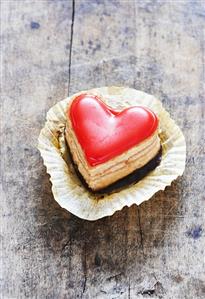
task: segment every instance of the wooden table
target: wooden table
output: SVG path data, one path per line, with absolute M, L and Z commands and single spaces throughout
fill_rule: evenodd
M 205 142 L 205 99 L 204 95 L 205 63 L 205 1 L 157 1 L 79 0 L 75 1 L 63 0 L 50 1 L 46 0 L 2 0 L 1 7 L 2 63 L 2 81 L 3 95 L 1 103 L 2 116 L 1 121 L 1 203 L 0 218 L 1 264 L 0 271 L 1 299 L 22 298 L 53 299 L 64 298 L 197 298 L 205 298 L 205 160 L 204 146 Z M 53 199 L 50 182 L 38 150 L 36 148 L 38 135 L 44 123 L 47 110 L 58 101 L 77 91 L 103 85 L 124 85 L 143 90 L 158 97 L 184 132 L 187 143 L 187 163 L 184 175 L 164 191 L 157 193 L 152 199 L 138 207 L 125 208 L 111 216 L 95 222 L 84 221 L 61 209 Z

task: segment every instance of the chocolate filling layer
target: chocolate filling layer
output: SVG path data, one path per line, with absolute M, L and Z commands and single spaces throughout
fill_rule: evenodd
M 98 190 L 92 190 L 88 185 L 79 171 L 77 166 L 74 162 L 71 153 L 69 152 L 71 162 L 72 162 L 73 166 L 78 177 L 82 183 L 84 187 L 92 193 L 97 195 L 101 195 L 110 193 L 118 191 L 123 188 L 136 183 L 146 176 L 149 172 L 153 170 L 160 164 L 162 155 L 162 146 L 156 156 L 145 165 L 141 168 L 137 169 L 130 174 L 121 179 L 102 189 Z

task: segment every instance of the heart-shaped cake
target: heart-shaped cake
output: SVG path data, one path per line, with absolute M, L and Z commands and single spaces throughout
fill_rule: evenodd
M 137 175 L 144 175 L 159 164 L 160 142 L 158 135 L 158 126 L 159 124 L 157 116 L 152 111 L 145 107 L 137 106 L 127 108 L 122 111 L 117 111 L 106 105 L 99 96 L 88 94 L 80 94 L 70 102 L 67 111 L 66 139 L 77 171 L 84 180 L 89 188 L 95 191 L 101 190 L 122 179 L 135 173 L 134 177 L 136 182 Z

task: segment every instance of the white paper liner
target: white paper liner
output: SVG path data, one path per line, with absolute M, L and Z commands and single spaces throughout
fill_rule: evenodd
M 64 136 L 64 132 L 66 121 L 66 111 L 67 105 L 71 98 L 76 96 L 76 94 L 59 102 L 48 111 L 47 116 L 47 120 L 43 129 L 41 130 L 38 141 L 39 141 L 38 147 L 41 153 L 52 183 L 52 189 L 55 199 L 59 205 L 78 217 L 88 220 L 96 220 L 111 215 L 125 206 L 138 205 L 152 197 L 158 190 L 164 190 L 166 186 L 171 185 L 172 181 L 182 175 L 185 167 L 186 153 L 186 146 L 185 139 L 182 132 L 162 106 L 161 102 L 153 96 L 138 90 L 132 89 L 125 87 L 116 87 L 112 86 L 93 89 L 88 91 L 81 91 L 96 94 L 102 96 L 106 103 L 116 109 L 122 109 L 129 106 L 141 105 L 149 108 L 155 112 L 159 118 L 161 131 L 160 136 L 162 147 L 162 161 L 158 167 L 137 183 L 118 192 L 108 195 L 100 199 L 85 189 L 76 176 L 68 157 L 67 149 Z

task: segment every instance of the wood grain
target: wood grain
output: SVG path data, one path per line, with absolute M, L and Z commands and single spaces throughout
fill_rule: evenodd
M 205 139 L 204 56 L 205 9 L 203 1 L 131 1 L 71 0 L 7 1 L 1 3 L 2 75 L 1 128 L 1 186 L 0 235 L 1 249 L 0 292 L 1 298 L 92 298 L 205 298 L 205 261 L 204 257 L 205 239 L 204 227 L 205 219 L 204 193 L 205 189 L 205 156 L 204 147 Z M 152 199 L 138 207 L 125 208 L 112 216 L 93 222 L 83 221 L 60 208 L 53 198 L 49 179 L 36 146 L 38 134 L 44 123 L 47 110 L 56 102 L 77 91 L 104 85 L 125 85 L 146 91 L 160 98 L 164 105 L 184 132 L 187 144 L 187 165 L 184 175 L 164 191 L 156 194 Z

